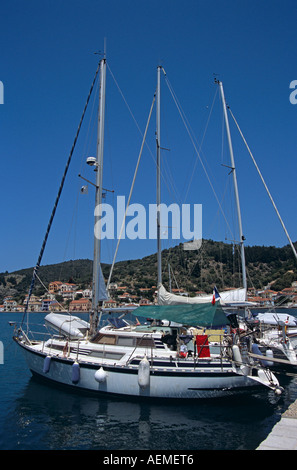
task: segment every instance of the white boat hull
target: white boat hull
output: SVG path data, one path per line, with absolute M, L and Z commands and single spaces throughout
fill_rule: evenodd
M 55 356 L 51 356 L 49 370 L 44 372 L 46 354 L 34 350 L 29 346 L 19 343 L 22 348 L 29 368 L 33 374 L 56 383 L 74 388 L 78 390 L 115 395 L 120 395 L 153 398 L 192 399 L 222 397 L 249 390 L 255 387 L 263 387 L 263 383 L 259 383 L 251 377 L 238 374 L 232 367 L 231 363 L 222 368 L 219 364 L 217 366 L 204 364 L 194 367 L 187 367 L 170 368 L 154 367 L 150 369 L 149 384 L 145 387 L 140 387 L 138 379 L 138 365 L 103 365 L 106 377 L 103 381 L 98 382 L 95 377 L 96 372 L 101 368 L 99 364 L 81 360 L 79 364 L 79 380 L 74 384 L 73 379 L 73 368 L 74 360 Z

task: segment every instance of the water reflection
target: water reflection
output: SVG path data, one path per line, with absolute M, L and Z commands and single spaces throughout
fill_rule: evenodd
M 21 352 L 11 340 L 12 330 L 6 321 L 14 318 L 3 313 L 1 328 L 1 336 L 5 349 L 5 363 L 0 369 L 0 396 L 1 400 L 0 425 L 0 449 L 53 449 L 152 450 L 255 449 L 264 439 L 285 410 L 297 397 L 297 385 L 295 376 L 290 377 L 278 376 L 281 384 L 285 389 L 283 396 L 276 398 L 273 392 L 265 391 L 256 395 L 244 395 L 226 399 L 207 400 L 188 403 L 165 401 L 143 402 L 132 399 L 95 397 L 72 393 L 63 389 L 41 383 L 31 377 Z M 36 314 L 37 321 L 41 323 L 40 316 Z
M 31 377 L 25 388 L 23 395 L 15 400 L 15 405 L 7 416 L 5 427 L 13 435 L 9 449 L 75 449 L 130 450 L 141 449 L 155 450 L 246 449 L 254 449 L 262 441 L 289 404 L 296 399 L 296 378 L 286 378 L 285 394 L 280 398 L 276 398 L 273 392 L 265 391 L 252 396 L 244 395 L 226 399 L 185 403 L 166 401 L 149 403 L 138 400 L 89 396 L 74 393 L 42 383 Z

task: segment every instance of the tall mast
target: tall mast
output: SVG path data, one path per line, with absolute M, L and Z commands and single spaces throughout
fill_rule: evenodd
M 157 195 L 156 199 L 157 205 L 157 250 L 158 272 L 158 290 L 162 283 L 162 272 L 161 251 L 160 222 L 161 216 L 160 212 L 161 208 L 160 204 L 161 204 L 160 166 L 160 154 L 161 150 L 160 143 L 160 78 L 161 66 L 158 66 L 157 71 L 157 90 L 156 113 L 156 132 L 157 154 Z
M 96 178 L 95 201 L 95 215 L 94 248 L 93 271 L 92 300 L 92 313 L 90 329 L 90 333 L 93 334 L 96 329 L 98 321 L 98 314 L 100 306 L 99 292 L 100 272 L 101 246 L 101 215 L 102 193 L 103 165 L 104 137 L 105 109 L 106 74 L 106 60 L 105 58 L 100 61 L 100 86 L 99 101 L 98 124 L 96 159 Z
M 236 174 L 236 170 L 235 166 L 233 150 L 231 137 L 228 118 L 227 110 L 222 82 L 218 81 L 219 86 L 223 105 L 224 116 L 225 120 L 227 136 L 228 140 L 232 171 L 237 210 L 239 230 L 239 235 L 240 241 L 239 239 L 241 254 L 242 273 L 243 283 L 243 287 L 247 289 L 246 268 L 245 261 L 244 242 L 244 238 L 242 230 L 242 224 L 240 207 L 238 189 Z

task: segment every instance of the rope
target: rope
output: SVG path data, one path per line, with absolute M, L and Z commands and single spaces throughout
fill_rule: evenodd
M 40 253 L 35 267 L 34 267 L 32 279 L 27 300 L 22 321 L 22 325 L 24 320 L 28 307 L 30 298 L 34 287 L 37 274 L 43 255 L 49 234 L 56 211 L 58 204 L 62 191 L 68 170 L 76 144 L 81 127 L 85 114 L 95 83 L 100 67 L 100 63 L 99 63 L 89 92 L 79 125 L 76 134 L 69 156 L 66 165 L 54 206 L 48 224 L 44 240 L 43 241 Z

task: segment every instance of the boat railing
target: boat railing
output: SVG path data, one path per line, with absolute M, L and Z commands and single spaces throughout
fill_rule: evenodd
M 20 325 L 15 324 L 14 327 L 14 334 L 18 336 L 18 337 L 22 336 L 27 344 L 33 344 L 42 341 L 46 342 L 45 341 L 51 337 L 53 335 L 48 331 L 44 332 L 44 324 L 33 324 L 34 329 L 32 329 L 32 327 L 26 329 L 24 328 Z M 37 330 L 38 327 L 40 327 L 40 330 Z
M 173 360 L 177 365 L 185 361 L 192 361 L 194 369 L 202 359 L 204 362 L 208 358 L 212 358 L 216 357 L 221 363 L 222 368 L 224 359 L 230 359 L 232 356 L 232 348 L 231 341 L 225 341 L 226 335 L 214 333 L 212 334 L 204 335 L 198 335 L 193 337 L 194 341 L 194 349 L 189 352 L 189 349 L 185 355 L 180 355 L 180 342 L 172 352 L 176 354 L 169 357 Z M 143 335 L 133 349 L 126 361 L 127 366 L 133 358 L 137 348 L 142 348 L 145 346 L 148 350 L 147 356 L 150 356 L 151 368 L 154 362 L 154 356 L 153 351 L 155 348 L 154 342 L 150 345 L 143 345 L 144 340 L 148 337 L 152 338 L 151 333 L 144 333 Z M 196 340 L 197 336 L 201 336 L 202 340 L 199 345 L 199 351 L 196 345 Z M 217 349 L 216 353 L 213 349 Z
M 139 338 L 141 339 L 137 342 L 129 356 L 126 362 L 126 365 L 128 365 L 135 352 L 137 348 L 145 347 L 150 350 L 151 364 L 153 363 L 153 357 L 154 341 L 150 344 L 152 345 L 144 345 L 142 344 L 146 337 L 152 338 L 152 335 L 149 333 L 145 333 Z
M 227 336 L 217 333 L 202 335 L 197 335 L 194 339 L 194 350 L 191 355 L 188 354 L 186 359 L 192 359 L 194 364 L 194 368 L 203 361 L 207 360 L 209 358 L 216 359 L 221 362 L 221 367 L 223 367 L 223 360 L 230 357 L 231 348 L 228 341 L 222 341 Z M 182 359 L 178 356 L 178 360 Z

